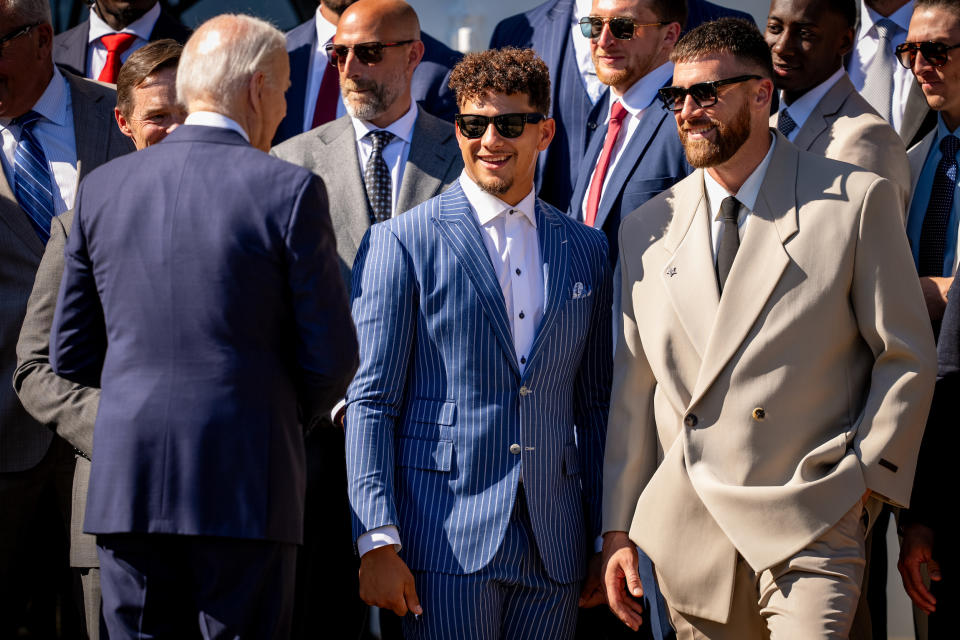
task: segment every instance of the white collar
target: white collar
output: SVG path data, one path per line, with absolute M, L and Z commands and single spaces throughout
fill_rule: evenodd
M 44 91 L 31 109 L 46 119 L 60 126 L 66 126 L 69 115 L 68 111 L 69 99 L 68 87 L 66 80 L 55 64 L 52 77 Z M 2 118 L 0 122 L 4 127 L 8 126 L 12 118 Z
M 315 16 L 315 21 L 317 36 L 318 47 L 323 48 L 326 44 L 332 40 L 336 32 L 336 25 L 330 22 L 322 16 L 319 4 Z
M 533 188 L 517 205 L 511 205 L 484 191 L 463 171 L 459 177 L 459 181 L 466 197 L 476 215 L 481 225 L 485 225 L 510 210 L 520 211 L 526 217 L 533 227 L 537 228 L 535 210 L 535 193 Z
M 119 32 L 110 27 L 96 12 L 92 6 L 89 13 L 90 24 L 88 38 L 89 44 L 98 40 L 103 36 L 118 33 L 131 33 L 144 40 L 149 40 L 161 10 L 160 4 L 158 1 L 154 6 L 138 19 Z
M 417 103 L 411 99 L 411 106 L 405 114 L 386 127 L 382 129 L 391 133 L 397 138 L 407 143 L 410 143 L 414 126 L 418 115 L 418 110 Z M 356 138 L 358 142 L 371 132 L 381 129 L 368 121 L 358 119 L 351 116 L 351 121 L 353 124 Z
M 184 125 L 197 125 L 232 130 L 239 133 L 249 144 L 250 140 L 247 133 L 240 124 L 227 116 L 216 112 L 206 111 L 196 111 L 191 113 L 186 117 Z
M 861 4 L 859 38 L 864 38 L 872 29 L 875 33 L 875 24 L 884 17 L 865 4 L 865 0 L 861 0 Z M 913 0 L 910 0 L 888 17 L 886 18 L 894 23 L 906 33 L 909 29 L 909 23 L 913 12 L 914 4 Z
M 673 62 L 667 62 L 651 71 L 637 81 L 621 96 L 617 97 L 612 86 L 610 90 L 610 108 L 617 99 L 632 116 L 636 117 L 644 110 L 650 106 L 657 97 L 659 89 L 664 86 L 673 75 L 674 67 Z M 609 109 L 607 118 L 609 119 Z
M 829 91 L 846 73 L 845 69 L 841 66 L 827 79 L 815 87 L 809 90 L 788 106 L 785 101 L 782 91 L 779 110 L 782 114 L 785 109 L 789 111 L 790 116 L 797 125 L 798 129 L 802 127 L 818 104 Z
M 777 141 L 776 136 L 771 133 L 771 145 L 764 159 L 750 175 L 736 194 L 731 194 L 713 178 L 707 170 L 703 172 L 705 188 L 712 220 L 719 214 L 719 208 L 723 200 L 729 196 L 735 196 L 745 211 L 755 211 L 756 201 L 774 152 Z

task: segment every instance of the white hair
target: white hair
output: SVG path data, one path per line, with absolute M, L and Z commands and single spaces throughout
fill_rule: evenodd
M 0 0 L 0 10 L 26 24 L 32 24 L 36 23 L 47 24 L 52 24 L 51 10 L 49 0 Z
M 199 99 L 209 104 L 225 106 L 232 104 L 246 92 L 251 77 L 258 71 L 265 71 L 266 62 L 277 52 L 286 53 L 286 40 L 282 32 L 263 20 L 245 14 L 223 14 L 210 19 L 198 28 L 185 45 L 177 70 L 176 89 L 181 103 L 187 106 Z M 287 79 L 267 77 L 268 82 L 282 82 Z

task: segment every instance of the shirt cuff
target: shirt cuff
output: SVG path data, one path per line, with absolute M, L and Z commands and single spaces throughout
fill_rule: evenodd
M 398 530 L 396 526 L 390 525 L 386 525 L 368 531 L 360 536 L 357 541 L 357 546 L 358 552 L 361 557 L 372 550 L 392 544 L 398 553 L 402 547 Z
M 346 402 L 344 399 L 340 399 L 331 411 L 330 416 L 331 422 L 336 426 L 340 426 L 341 423 L 337 420 L 339 412 L 345 411 Z
M 603 549 L 603 536 L 596 536 L 594 543 L 594 553 L 601 553 Z

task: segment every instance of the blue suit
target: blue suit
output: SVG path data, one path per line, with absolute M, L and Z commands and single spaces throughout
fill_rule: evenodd
M 357 343 L 348 312 L 323 185 L 312 173 L 254 149 L 232 130 L 183 125 L 160 144 L 105 165 L 85 178 L 77 194 L 76 219 L 66 249 L 65 269 L 51 336 L 50 361 L 58 375 L 101 390 L 84 530 L 98 534 L 177 534 L 166 538 L 223 537 L 294 545 L 302 541 L 305 476 L 303 429 L 325 415 L 344 391 L 356 367 Z M 174 562 L 158 551 L 155 562 Z M 104 585 L 105 608 L 111 597 Z
M 451 71 L 462 55 L 426 33 L 420 33 L 425 49 L 424 56 L 414 72 L 411 82 L 411 96 L 428 112 L 442 119 L 452 122 L 457 111 L 455 96 L 448 84 Z M 304 132 L 304 109 L 310 70 L 310 62 L 317 44 L 317 32 L 315 20 L 311 18 L 288 32 L 286 36 L 290 68 L 290 86 L 285 95 L 287 104 L 287 114 L 278 127 L 272 142 L 273 147 L 294 136 Z
M 655 100 L 644 111 L 631 139 L 625 144 L 621 157 L 607 179 L 597 211 L 594 227 L 603 229 L 609 241 L 611 266 L 616 267 L 618 255 L 618 235 L 621 219 L 637 208 L 691 173 L 693 169 L 688 163 L 678 136 L 676 122 L 673 114 L 663 109 L 659 100 Z M 601 130 L 592 140 L 581 162 L 578 178 L 570 204 L 569 215 L 580 221 L 584 220 L 583 202 L 604 143 L 605 131 Z M 609 91 L 599 106 L 606 112 L 609 98 Z
M 720 6 L 705 0 L 688 0 L 688 17 L 685 32 L 690 30 L 703 23 L 725 17 L 740 18 L 749 21 L 753 24 L 754 20 L 751 15 L 745 12 Z
M 574 584 L 584 577 L 587 546 L 600 531 L 601 470 L 611 374 L 611 278 L 603 237 L 538 200 L 536 214 L 545 288 L 544 312 L 524 373 L 520 374 L 503 297 L 474 214 L 459 184 L 391 221 L 371 227 L 354 264 L 353 311 L 361 347 L 361 366 L 349 390 L 346 424 L 349 489 L 356 537 L 374 528 L 394 524 L 401 532 L 404 559 L 416 574 L 472 574 L 485 568 L 503 547 L 515 505 L 520 499 L 520 476 L 530 521 L 530 532 L 546 576 L 555 583 Z M 455 619 L 457 611 L 432 611 L 424 614 Z

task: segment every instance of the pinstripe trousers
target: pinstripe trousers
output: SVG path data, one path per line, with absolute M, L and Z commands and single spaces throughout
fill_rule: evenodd
M 409 613 L 403 620 L 404 637 L 408 640 L 561 640 L 574 637 L 578 607 L 579 582 L 564 584 L 553 581 L 546 572 L 534 539 L 524 493 L 521 484 L 502 545 L 487 566 L 473 574 L 457 575 L 429 572 L 415 572 L 416 589 L 424 612 L 418 619 Z

